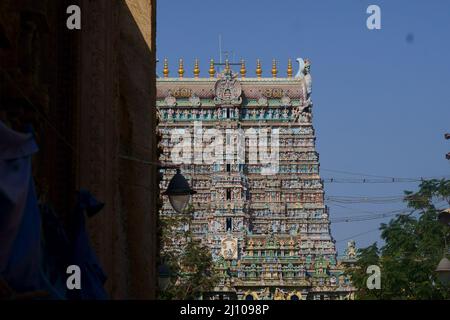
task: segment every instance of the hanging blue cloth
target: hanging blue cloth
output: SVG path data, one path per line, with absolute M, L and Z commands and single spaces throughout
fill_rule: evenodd
M 107 278 L 90 244 L 89 238 L 86 230 L 85 221 L 85 213 L 90 217 L 94 216 L 103 208 L 104 204 L 97 201 L 93 195 L 85 189 L 81 189 L 78 193 L 78 197 L 76 206 L 72 216 L 72 220 L 70 224 L 69 236 L 72 243 L 71 258 L 70 256 L 71 264 L 76 265 L 81 269 L 81 290 L 68 290 L 68 299 L 95 299 L 99 300 L 108 299 L 104 286 Z
M 39 150 L 30 128 L 28 133 L 19 133 L 9 128 L 0 121 L 0 277 L 16 292 L 46 291 L 50 299 L 108 299 L 104 286 L 106 277 L 90 245 L 85 225 L 85 213 L 90 217 L 99 212 L 104 205 L 96 200 L 88 191 L 83 189 L 78 192 L 77 204 L 71 215 L 70 231 L 66 233 L 61 223 L 50 207 L 44 205 L 39 208 L 32 176 L 31 163 L 31 156 Z M 78 265 L 81 270 L 81 290 L 67 290 L 65 281 L 68 277 L 66 270 L 69 265 Z M 41 234 L 41 226 L 44 234 Z
M 40 241 L 41 223 L 31 170 L 31 156 L 39 150 L 31 133 L 19 133 L 9 128 L 0 121 L 0 277 L 4 279 L 13 290 L 19 292 L 40 290 L 41 281 L 39 272 L 40 258 Z
M 66 283 L 68 274 L 66 272 L 67 268 L 70 264 L 70 253 L 71 247 L 65 229 L 53 209 L 49 204 L 41 204 L 40 208 L 42 223 L 42 276 L 45 281 L 47 291 L 50 293 L 50 299 L 66 299 L 67 293 L 67 287 Z

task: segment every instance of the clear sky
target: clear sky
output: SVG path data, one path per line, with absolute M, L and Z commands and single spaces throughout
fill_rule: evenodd
M 249 76 L 253 75 L 257 58 L 262 59 L 264 76 L 270 76 L 271 61 L 275 57 L 279 62 L 279 75 L 285 74 L 287 58 L 308 57 L 312 63 L 314 118 L 322 177 L 363 179 L 361 175 L 349 175 L 327 170 L 334 170 L 392 177 L 425 177 L 450 175 L 450 161 L 445 159 L 445 154 L 450 151 L 450 141 L 443 138 L 445 132 L 450 132 L 450 0 L 370 0 L 240 0 L 162 0 L 157 3 L 157 56 L 161 62 L 165 56 L 169 59 L 172 75 L 176 72 L 178 58 L 184 58 L 187 74 L 192 74 L 193 60 L 199 57 L 202 75 L 206 77 L 209 58 L 219 59 L 218 37 L 222 35 L 222 49 L 234 53 L 235 60 L 246 59 Z M 402 196 L 404 189 L 417 190 L 417 183 L 366 184 L 360 183 L 326 183 L 326 196 L 369 196 L 371 201 L 384 197 Z M 354 236 L 358 246 L 363 247 L 380 240 L 377 227 L 391 218 L 332 224 L 332 232 L 341 255 L 346 247 L 346 238 Z M 402 202 L 382 200 L 380 204 L 328 202 L 331 220 L 342 217 L 388 212 L 406 207 Z M 381 7 L 381 30 L 367 30 L 367 8 L 371 3 Z M 157 69 L 161 74 L 161 63 Z

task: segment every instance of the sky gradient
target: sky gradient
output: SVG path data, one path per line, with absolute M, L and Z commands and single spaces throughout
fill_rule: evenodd
M 279 62 L 279 76 L 284 76 L 288 58 L 302 57 L 311 59 L 311 72 L 313 79 L 313 125 L 315 126 L 322 178 L 365 178 L 360 175 L 343 174 L 327 170 L 334 170 L 392 177 L 429 177 L 450 175 L 450 161 L 445 159 L 445 154 L 450 151 L 450 142 L 443 138 L 445 132 L 450 132 L 450 0 L 399 0 L 395 1 L 335 0 L 224 1 L 212 0 L 164 0 L 157 3 L 157 56 L 160 61 L 168 57 L 172 75 L 176 73 L 178 59 L 183 57 L 187 76 L 191 76 L 195 57 L 200 60 L 201 76 L 207 76 L 209 58 L 219 59 L 219 33 L 222 38 L 222 49 L 233 52 L 236 61 L 245 58 L 249 77 L 253 76 L 257 58 L 262 60 L 263 76 L 270 76 L 271 61 L 275 57 Z M 365 184 L 361 183 L 331 183 L 325 185 L 326 196 L 339 196 L 400 197 L 405 189 L 416 190 L 418 183 Z M 338 254 L 343 254 L 348 238 L 354 236 L 358 246 L 363 247 L 380 240 L 380 233 L 376 230 L 380 223 L 389 221 L 390 217 L 376 220 L 332 224 L 332 235 L 337 240 Z M 329 202 L 330 219 L 403 209 L 406 204 L 393 200 L 378 204 L 362 203 L 348 204 Z M 371 3 L 381 7 L 381 30 L 367 30 L 367 8 Z M 162 74 L 160 62 L 157 72 Z

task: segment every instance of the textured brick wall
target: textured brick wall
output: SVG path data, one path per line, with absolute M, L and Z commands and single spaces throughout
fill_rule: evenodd
M 81 40 L 81 69 L 80 82 L 81 86 L 79 140 L 79 185 L 93 190 L 106 204 L 104 212 L 90 222 L 90 232 L 101 261 L 109 277 L 107 286 L 114 298 L 154 298 L 156 281 L 156 209 L 158 193 L 156 167 L 145 163 L 157 161 L 155 133 L 156 117 L 152 108 L 155 98 L 155 2 L 150 0 L 98 0 L 94 1 L 82 1 L 84 19 Z M 124 159 L 120 156 L 133 157 L 134 161 Z
M 15 122 L 24 122 L 20 114 L 32 111 L 40 149 L 33 165 L 39 195 L 44 194 L 64 221 L 72 206 L 75 189 L 86 187 L 107 205 L 102 212 L 88 222 L 93 245 L 108 276 L 107 288 L 113 298 L 154 298 L 156 290 L 156 262 L 157 250 L 156 239 L 157 204 L 159 192 L 156 167 L 144 163 L 157 161 L 155 104 L 155 0 L 28 0 L 22 1 L 0 0 L 0 120 Z M 82 31 L 70 31 L 65 27 L 66 9 L 69 4 L 81 5 L 82 13 Z M 142 160 L 132 161 L 122 159 L 122 155 Z M 38 113 L 44 115 L 53 125 L 48 124 Z

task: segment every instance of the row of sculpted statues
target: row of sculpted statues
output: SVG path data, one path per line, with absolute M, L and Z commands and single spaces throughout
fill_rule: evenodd
M 314 139 L 312 138 L 279 138 L 279 146 L 284 147 L 282 146 L 289 147 L 314 147 Z
M 316 179 L 314 180 L 283 180 L 282 183 L 283 188 L 300 188 L 309 189 L 322 188 L 323 186 L 320 180 Z
M 287 127 L 282 127 L 278 128 L 279 130 L 280 135 L 284 134 L 287 135 L 295 135 L 299 134 L 304 135 L 310 135 L 314 132 L 312 127 L 310 126 L 298 126 L 296 127 L 291 127 L 285 128 Z M 277 129 L 277 127 L 272 127 L 272 130 Z
M 299 291 L 295 290 L 291 290 L 289 291 L 278 288 L 270 290 L 269 286 L 264 288 L 256 291 L 247 291 L 242 294 L 242 299 L 245 300 L 303 300 L 307 297 Z
M 278 173 L 306 173 L 304 174 L 313 173 L 318 173 L 318 165 L 314 164 L 315 165 L 299 165 L 295 164 L 287 165 L 282 164 L 278 166 L 277 174 Z M 248 170 L 248 174 L 249 173 L 257 174 L 262 172 L 262 166 L 258 165 L 249 165 L 248 167 L 247 165 Z
M 317 161 L 318 157 L 316 153 L 311 151 L 303 152 L 290 150 L 288 151 L 283 150 L 279 151 L 280 160 L 306 160 Z M 278 140 L 278 144 L 273 146 L 286 147 L 314 147 L 314 138 L 290 138 L 279 136 Z M 168 154 L 171 152 L 171 148 L 185 139 L 184 137 L 180 137 L 177 139 L 172 140 L 169 135 L 164 135 L 164 137 L 160 140 L 159 145 L 167 148 Z M 212 143 L 208 140 L 204 140 L 196 143 L 203 148 L 208 146 Z M 192 139 L 192 134 L 191 130 L 187 130 L 184 136 L 191 137 L 191 141 L 187 141 L 191 146 L 194 142 Z M 206 129 L 203 129 L 201 133 L 205 133 Z M 255 134 L 258 132 L 255 130 Z M 273 135 L 273 130 L 271 134 Z
M 304 152 L 292 151 L 288 151 L 286 152 L 280 152 L 279 156 L 281 160 L 288 160 L 295 161 L 302 160 L 317 161 L 318 157 L 316 153 L 314 152 Z
M 300 112 L 296 109 L 284 108 L 272 108 L 250 109 L 244 108 L 240 110 L 237 108 L 218 108 L 214 109 L 210 108 L 159 108 L 157 111 L 158 120 L 163 121 L 214 121 L 230 119 L 253 120 L 253 121 L 260 120 L 289 121 L 295 121 L 301 123 L 310 123 L 312 119 L 311 113 L 307 112 Z

